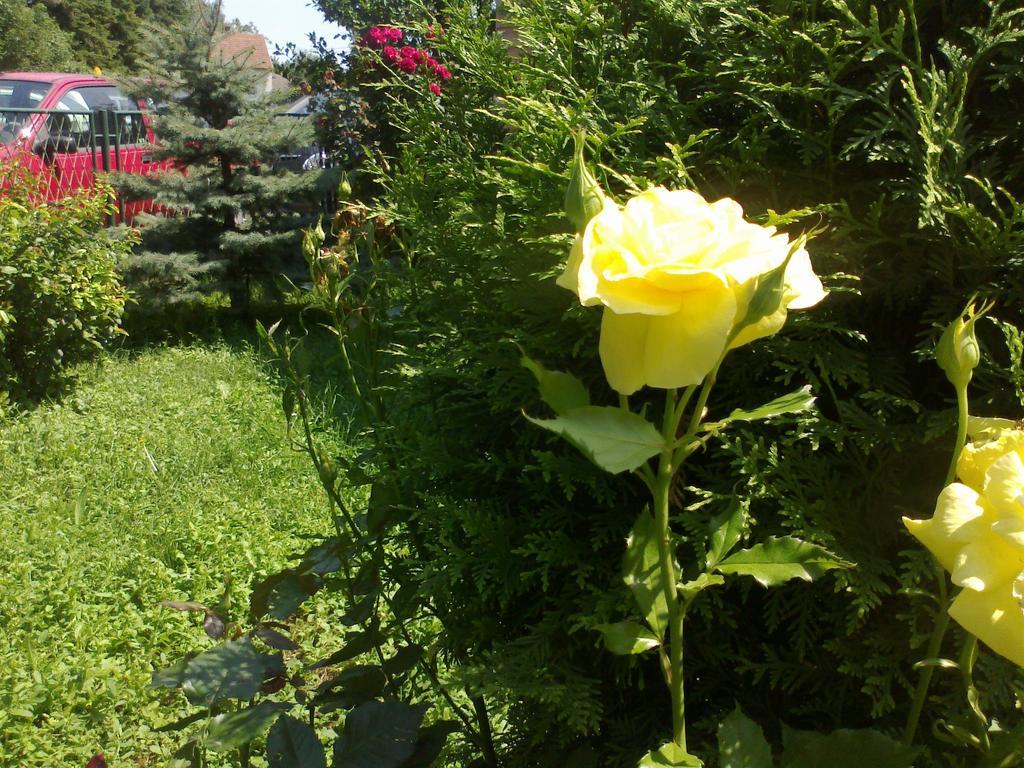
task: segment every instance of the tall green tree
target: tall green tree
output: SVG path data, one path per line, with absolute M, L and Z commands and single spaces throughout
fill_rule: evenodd
M 289 154 L 303 161 L 315 139 L 309 120 L 278 116 L 283 106 L 279 97 L 255 97 L 257 80 L 266 74 L 252 71 L 240 60 L 221 61 L 213 44 L 224 28 L 217 7 L 194 23 L 181 38 L 158 39 L 152 74 L 129 85 L 136 95 L 167 107 L 154 123 L 159 140 L 156 156 L 172 161 L 173 169 L 150 177 L 123 175 L 116 182 L 127 199 L 152 200 L 168 215 L 144 217 L 142 248 L 126 269 L 129 279 L 143 296 L 158 301 L 175 301 L 202 290 L 221 288 L 230 294 L 234 308 L 246 309 L 253 284 L 271 287 L 276 276 L 302 264 L 299 229 L 316 218 L 327 181 L 320 169 L 297 172 L 296 163 L 281 160 Z
M 78 68 L 81 63 L 71 39 L 49 15 L 43 6 L 27 6 L 22 0 L 0 0 L 0 70 L 33 70 L 52 69 L 57 70 Z

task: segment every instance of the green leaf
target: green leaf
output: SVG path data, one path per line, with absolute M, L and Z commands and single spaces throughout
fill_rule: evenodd
M 188 657 L 181 659 L 169 667 L 153 671 L 150 686 L 156 688 L 177 688 L 181 686 L 184 678 L 186 668 L 188 663 L 191 659 Z
M 718 734 L 719 756 L 719 768 L 772 768 L 773 763 L 770 746 L 764 736 L 761 728 L 744 714 L 738 707 L 720 723 Z
M 554 419 L 537 419 L 527 416 L 532 423 L 560 435 L 574 445 L 599 467 L 614 474 L 635 469 L 663 450 L 664 444 L 661 436 L 653 425 L 639 415 L 614 407 L 587 406 L 569 411 Z
M 370 534 L 375 535 L 381 534 L 393 525 L 406 520 L 409 515 L 408 510 L 401 506 L 401 498 L 399 490 L 393 482 L 386 480 L 378 480 L 373 483 L 367 510 L 367 529 Z
M 617 622 L 619 623 L 598 625 L 594 628 L 603 634 L 605 644 L 608 650 L 615 654 L 622 655 L 630 655 L 642 653 L 658 647 L 661 643 L 657 636 L 638 623 L 630 621 Z
M 805 386 L 798 390 L 780 397 L 752 410 L 736 409 L 717 424 L 722 425 L 736 421 L 753 421 L 769 419 L 783 414 L 802 412 L 809 410 L 814 406 L 815 398 L 811 393 L 811 386 Z
M 203 752 L 195 739 L 191 739 L 179 747 L 172 756 L 168 764 L 168 768 L 201 768 L 201 763 Z
M 628 539 L 622 566 L 623 579 L 632 592 L 637 603 L 649 626 L 660 640 L 664 638 L 668 622 L 668 606 L 661 583 L 657 525 L 652 515 L 645 510 L 639 515 Z
M 711 538 L 711 546 L 707 556 L 707 569 L 713 569 L 733 549 L 740 540 L 745 529 L 747 518 L 747 511 L 744 505 L 737 499 L 732 499 L 729 509 L 712 519 L 711 524 L 712 531 Z
M 588 393 L 582 382 L 574 376 L 568 373 L 548 370 L 539 363 L 524 355 L 521 359 L 521 364 L 531 372 L 537 380 L 542 400 L 552 408 L 556 414 L 563 415 L 569 411 L 591 405 Z
M 247 709 L 215 716 L 210 722 L 204 745 L 215 751 L 222 752 L 240 747 L 263 735 L 280 712 L 289 708 L 289 704 L 267 702 L 263 702 L 258 705 Z
M 270 768 L 326 768 L 326 758 L 323 748 L 314 731 L 308 724 L 290 716 L 282 715 L 274 724 L 269 733 L 267 743 L 267 756 Z
M 375 665 L 357 665 L 346 669 L 336 676 L 319 687 L 318 692 L 318 698 L 322 700 L 329 696 L 331 700 L 336 706 L 345 707 L 357 706 L 373 699 L 381 694 L 388 682 L 381 668 Z
M 715 586 L 719 586 L 725 583 L 723 578 L 717 575 L 704 573 L 692 580 L 677 585 L 677 590 L 686 600 L 691 601 L 701 592 L 707 589 Z
M 775 586 L 795 578 L 810 581 L 832 569 L 849 567 L 849 565 L 821 547 L 792 537 L 770 537 L 764 542 L 748 549 L 741 550 L 730 556 L 717 565 L 715 569 L 721 573 L 751 576 L 765 587 Z
M 288 570 L 273 575 L 254 586 L 250 598 L 250 608 L 253 617 L 257 619 L 267 615 L 282 621 L 293 615 L 304 602 L 322 587 L 323 581 L 318 575 L 310 573 L 298 573 L 292 570 Z
M 401 764 L 401 768 L 429 768 L 444 749 L 449 735 L 460 730 L 460 723 L 445 720 L 437 722 L 420 730 L 416 747 L 411 757 Z
M 415 666 L 423 655 L 424 650 L 422 646 L 415 644 L 399 647 L 392 657 L 388 658 L 382 665 L 383 669 L 388 675 L 393 677 L 398 676 L 407 672 Z
M 365 703 L 346 716 L 343 732 L 334 745 L 334 768 L 398 768 L 414 754 L 419 740 L 419 726 L 423 716 L 423 710 L 397 701 Z
M 657 750 L 647 753 L 638 764 L 638 768 L 702 768 L 703 762 L 695 756 L 690 754 L 673 742 L 668 742 Z
M 229 641 L 197 655 L 187 663 L 182 676 L 181 688 L 190 702 L 208 707 L 225 699 L 251 699 L 259 690 L 265 677 L 266 657 L 255 651 L 249 638 L 234 641 Z
M 912 768 L 918 752 L 877 731 L 866 729 L 862 730 L 839 730 L 829 734 L 810 733 L 784 730 L 785 750 L 782 757 L 780 768 L 820 768 L 826 766 L 833 768 Z
M 337 664 L 354 658 L 370 651 L 382 642 L 382 637 L 377 629 L 370 629 L 349 636 L 344 646 L 340 649 L 326 658 L 312 665 L 309 669 L 318 669 Z

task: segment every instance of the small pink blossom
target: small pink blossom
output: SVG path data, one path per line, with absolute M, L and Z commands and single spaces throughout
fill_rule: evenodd
M 398 64 L 399 69 L 407 73 L 414 73 L 417 68 L 417 64 L 415 60 L 410 57 L 403 57 Z
M 413 58 L 415 53 L 417 49 L 411 46 L 406 45 L 401 48 L 400 53 L 403 58 Z
M 387 36 L 390 42 L 398 42 L 402 40 L 403 34 L 401 30 L 395 27 L 387 27 L 386 30 Z
M 431 71 L 436 73 L 439 63 L 432 57 L 426 56 L 424 63 L 425 67 Z
M 436 96 L 440 97 L 442 93 L 441 87 L 435 82 L 431 82 L 428 86 L 429 90 Z
M 443 80 L 447 80 L 451 79 L 452 75 L 448 68 L 443 65 L 439 65 L 435 71 L 438 76 Z
M 412 57 L 418 64 L 422 64 L 429 58 L 423 50 L 417 49 L 413 51 Z
M 382 50 L 382 55 L 385 60 L 390 63 L 396 63 L 400 59 L 398 50 L 393 45 L 385 45 Z

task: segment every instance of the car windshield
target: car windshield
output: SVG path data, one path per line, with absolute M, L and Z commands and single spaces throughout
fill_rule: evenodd
M 28 81 L 0 78 L 0 144 L 7 144 L 17 138 L 18 133 L 31 117 L 30 113 L 12 110 L 32 109 L 38 108 L 51 88 L 51 83 L 35 81 Z

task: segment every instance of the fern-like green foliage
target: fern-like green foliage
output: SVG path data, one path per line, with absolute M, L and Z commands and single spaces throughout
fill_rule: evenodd
M 388 285 L 380 390 L 392 401 L 387 446 L 415 495 L 418 567 L 444 629 L 440 640 L 452 677 L 487 698 L 507 766 L 630 765 L 667 730 L 657 664 L 605 654 L 593 625 L 621 618 L 630 602 L 617 574 L 625 538 L 643 497 L 641 486 L 602 475 L 566 446 L 528 425 L 519 412 L 544 413 L 515 343 L 551 367 L 582 376 L 596 403 L 613 401 L 596 360 L 597 316 L 554 285 L 572 238 L 561 209 L 574 131 L 585 129 L 598 178 L 619 199 L 654 184 L 695 188 L 707 197 L 734 196 L 750 215 L 796 231 L 825 226 L 808 248 L 833 294 L 819 309 L 791 318 L 782 334 L 731 356 L 709 405 L 713 415 L 759 404 L 807 382 L 818 396 L 819 411 L 779 423 L 738 426 L 690 460 L 673 524 L 691 535 L 680 559 L 695 559 L 709 519 L 735 496 L 749 507 L 757 536 L 788 532 L 824 544 L 857 566 L 827 579 L 771 591 L 738 584 L 700 598 L 689 626 L 687 686 L 698 751 L 709 754 L 715 726 L 737 703 L 758 722 L 811 729 L 867 726 L 900 730 L 934 610 L 934 573 L 900 523 L 901 515 L 928 516 L 942 482 L 952 443 L 951 391 L 928 355 L 937 330 L 975 292 L 997 299 L 1000 320 L 1020 323 L 1023 168 L 1019 125 L 1024 13 L 1009 2 L 954 0 L 775 0 L 769 4 L 732 0 L 526 0 L 502 3 L 517 55 L 473 4 L 450 3 L 439 18 L 447 32 L 434 43 L 456 73 L 441 99 L 401 95 L 389 102 L 400 145 L 365 168 L 383 192 L 376 206 L 396 228 Z M 1016 417 L 1021 407 L 1021 339 L 1011 326 L 982 328 L 987 354 L 972 391 L 975 412 Z M 986 710 L 1012 722 L 1024 681 L 999 659 L 987 657 L 978 669 Z M 956 677 L 939 672 L 925 723 L 964 708 Z M 931 759 L 961 760 L 936 741 Z M 957 653 L 953 634 L 943 652 Z

